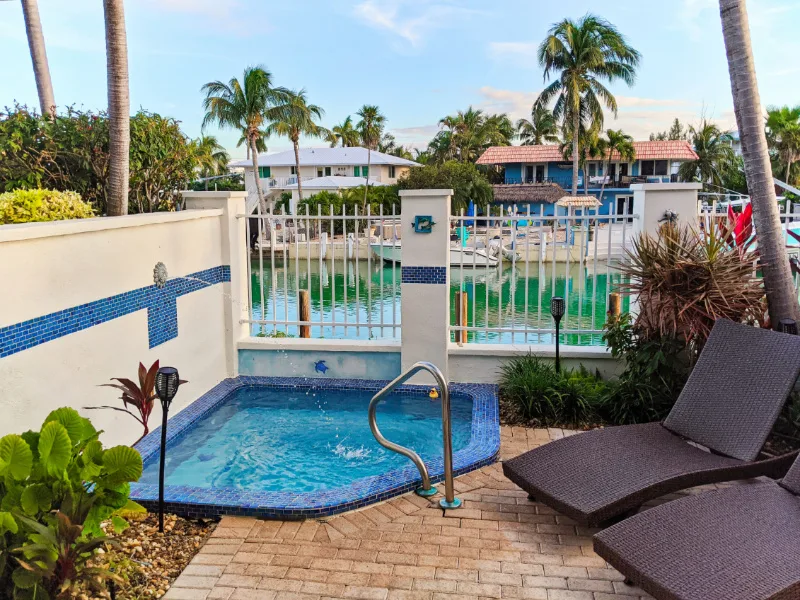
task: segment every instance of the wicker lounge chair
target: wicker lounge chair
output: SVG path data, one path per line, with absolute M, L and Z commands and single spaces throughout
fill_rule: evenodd
M 631 581 L 660 600 L 787 600 L 800 598 L 800 458 L 781 483 L 771 482 L 737 485 L 682 499 L 645 511 L 595 535 L 593 548 Z
M 760 329 L 721 319 L 717 321 L 698 361 L 675 405 L 664 422 L 597 429 L 552 442 L 503 463 L 503 471 L 508 478 L 538 500 L 569 516 L 581 524 L 592 526 L 603 525 L 633 512 L 646 501 L 686 487 L 765 475 L 779 479 L 788 470 L 797 453 L 758 460 L 762 446 L 776 421 L 800 371 L 800 337 Z M 698 448 L 696 443 L 711 451 Z

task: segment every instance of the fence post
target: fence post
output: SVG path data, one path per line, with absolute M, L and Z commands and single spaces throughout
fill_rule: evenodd
M 299 290 L 299 320 L 309 322 L 311 321 L 311 313 L 310 296 L 308 290 Z M 301 325 L 299 330 L 301 338 L 311 338 L 311 326 L 307 325 Z
M 646 233 L 653 237 L 657 236 L 660 225 L 666 211 L 671 211 L 677 214 L 678 224 L 685 224 L 697 229 L 697 219 L 699 212 L 699 206 L 698 191 L 703 188 L 701 183 L 654 183 L 650 184 L 635 184 L 630 186 L 634 196 L 634 220 L 633 229 L 634 235 L 640 233 Z
M 608 304 L 608 316 L 610 321 L 613 318 L 619 317 L 621 313 L 621 306 L 622 308 L 621 298 L 620 294 L 616 292 L 609 293 Z
M 249 325 L 240 321 L 250 317 L 248 286 L 248 267 L 249 253 L 245 219 L 236 217 L 246 213 L 247 192 L 228 191 L 214 192 L 195 192 L 183 191 L 182 195 L 188 209 L 222 209 L 221 225 L 222 245 L 222 266 L 230 266 L 230 282 L 223 283 L 226 330 L 226 370 L 230 376 L 238 376 L 238 341 L 249 336 Z
M 468 313 L 468 296 L 466 292 L 462 291 L 457 291 L 455 297 L 456 325 L 462 327 L 467 325 L 468 321 L 467 317 Z M 455 333 L 455 342 L 460 345 L 467 342 L 467 332 L 463 330 L 457 330 Z
M 402 252 L 401 275 L 401 334 L 402 338 L 401 367 L 403 372 L 419 361 L 427 361 L 435 364 L 449 381 L 448 358 L 450 311 L 450 261 L 449 220 L 451 205 L 452 189 L 431 189 L 427 190 L 404 190 L 400 192 L 401 202 Z M 434 223 L 429 233 L 415 233 L 415 217 L 430 218 Z M 418 377 L 433 381 L 429 374 L 422 373 L 411 380 L 419 382 Z

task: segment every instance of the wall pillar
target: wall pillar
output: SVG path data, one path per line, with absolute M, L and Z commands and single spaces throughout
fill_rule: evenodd
M 657 236 L 661 220 L 667 210 L 677 213 L 679 225 L 688 225 L 697 230 L 698 226 L 699 204 L 698 191 L 702 189 L 702 183 L 656 183 L 652 184 L 635 184 L 630 186 L 634 196 L 633 214 L 638 215 L 633 224 L 634 234 L 646 233 L 652 236 Z
M 453 191 L 448 189 L 432 189 L 428 190 L 400 190 L 402 206 L 401 215 L 402 238 L 401 293 L 401 334 L 402 338 L 401 367 L 404 372 L 417 361 L 427 361 L 435 364 L 449 381 L 448 356 L 450 312 L 450 261 L 449 218 Z M 431 217 L 434 223 L 431 233 L 415 233 L 414 224 L 416 216 Z M 429 374 L 423 373 L 411 380 L 417 383 L 434 382 Z
M 250 308 L 248 304 L 248 244 L 246 238 L 246 220 L 237 216 L 245 214 L 248 193 L 244 191 L 194 192 L 185 191 L 181 193 L 188 210 L 197 209 L 222 209 L 222 264 L 230 266 L 230 281 L 223 284 L 223 304 L 225 313 L 226 333 L 226 371 L 230 378 L 239 375 L 237 342 L 250 336 L 248 324 L 240 321 L 250 317 Z

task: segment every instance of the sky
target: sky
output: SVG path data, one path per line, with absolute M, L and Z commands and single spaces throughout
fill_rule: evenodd
M 643 56 L 635 85 L 612 84 L 620 107 L 618 117 L 606 116 L 606 127 L 621 128 L 638 139 L 647 139 L 650 132 L 667 129 L 674 117 L 695 124 L 703 114 L 732 129 L 735 123 L 717 0 L 608 0 L 543 2 L 539 0 L 298 0 L 126 0 L 126 11 L 132 112 L 141 108 L 178 119 L 186 135 L 199 137 L 203 117 L 201 85 L 240 76 L 247 65 L 262 65 L 272 72 L 276 85 L 306 89 L 310 100 L 326 109 L 323 124 L 331 128 L 364 104 L 377 104 L 387 119 L 387 126 L 400 143 L 423 148 L 438 129 L 438 120 L 470 105 L 491 112 L 506 112 L 514 119 L 529 115 L 531 105 L 544 85 L 535 50 L 554 22 L 592 12 L 614 23 Z M 103 10 L 100 0 L 38 0 L 57 105 L 96 110 L 107 106 Z M 800 2 L 796 0 L 748 0 L 756 67 L 763 105 L 800 104 Z M 16 102 L 39 107 L 19 0 L 0 2 L 0 107 Z M 206 133 L 216 135 L 235 159 L 245 157 L 245 147 L 236 148 L 240 133 L 208 127 Z M 285 137 L 267 140 L 270 153 L 291 148 Z M 303 140 L 303 145 L 325 145 L 320 140 Z

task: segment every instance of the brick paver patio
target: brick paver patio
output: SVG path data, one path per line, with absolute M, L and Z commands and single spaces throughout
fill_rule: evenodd
M 625 585 L 621 576 L 592 551 L 592 532 L 545 506 L 528 500 L 526 494 L 504 477 L 499 463 L 457 478 L 455 488 L 465 507 L 445 513 L 429 500 L 410 494 L 358 511 L 317 521 L 292 522 L 264 521 L 241 517 L 226 517 L 165 596 L 167 600 L 321 599 L 328 598 L 375 600 L 456 600 L 464 598 L 521 598 L 547 600 L 630 600 L 649 597 L 641 590 Z M 571 432 L 503 427 L 501 457 L 508 458 Z

